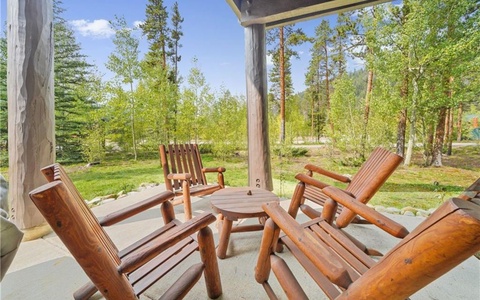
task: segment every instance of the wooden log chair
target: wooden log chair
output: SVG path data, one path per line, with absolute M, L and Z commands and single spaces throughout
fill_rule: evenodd
M 184 203 L 185 219 L 191 219 L 192 215 L 191 202 L 191 196 L 200 196 L 209 195 L 216 191 L 225 187 L 223 174 L 226 168 L 221 167 L 211 168 L 203 167 L 203 165 L 198 146 L 197 144 L 171 144 L 167 146 L 163 145 L 159 146 L 160 159 L 163 170 L 166 189 L 175 193 L 178 197 L 173 201 L 173 205 Z M 207 184 L 206 173 L 217 173 L 217 183 L 213 184 Z
M 381 187 L 396 169 L 403 160 L 402 157 L 383 148 L 377 147 L 363 164 L 356 174 L 351 178 L 344 176 L 311 164 L 304 165 L 308 175 L 313 178 L 314 174 L 319 174 L 340 182 L 346 183 L 347 185 L 344 192 L 358 201 L 362 203 L 367 203 Z M 322 182 L 321 186 L 315 186 L 307 183 L 303 200 L 294 207 L 290 207 L 289 211 L 295 217 L 299 209 L 312 218 L 320 217 L 320 212 L 313 209 L 309 205 L 305 204 L 305 200 L 309 200 L 325 208 L 325 202 L 329 197 L 323 192 L 323 188 L 330 185 Z M 357 223 L 367 223 L 369 222 L 359 217 L 347 208 L 340 204 L 338 204 L 335 214 L 329 218 L 336 218 L 336 222 L 342 227 L 347 226 L 350 222 Z
M 176 219 L 171 201 L 174 197 L 174 193 L 167 191 L 110 214 L 98 220 L 88 207 L 64 170 L 58 163 L 41 169 L 50 182 L 32 191 L 29 196 L 55 232 L 91 280 L 73 294 L 75 299 L 88 299 L 98 291 L 107 299 L 136 299 L 147 289 L 196 251 L 200 253 L 200 262 L 189 267 L 171 287 L 166 287 L 162 299 L 182 299 L 204 274 L 208 297 L 217 298 L 222 294 L 222 290 L 212 231 L 208 225 L 217 219 L 210 213 L 204 213 L 184 223 Z M 165 225 L 157 229 L 121 251 L 119 251 L 102 226 L 112 225 L 157 205 L 161 205 L 161 212 Z
M 263 208 L 270 218 L 266 222 L 255 270 L 255 278 L 264 288 L 270 299 L 277 299 L 276 292 L 268 282 L 271 269 L 289 299 L 309 299 L 296 277 L 304 276 L 305 272 L 293 273 L 286 261 L 274 252 L 278 240 L 287 247 L 294 257 L 329 299 L 405 299 L 453 268 L 472 255 L 480 249 L 480 202 L 466 201 L 454 197 L 446 202 L 377 262 L 360 250 L 350 239 L 346 238 L 336 227 L 320 217 L 311 220 L 303 224 L 299 223 L 276 203 L 263 204 Z M 406 231 L 401 225 L 383 217 L 372 209 L 350 197 L 346 199 L 339 197 L 340 203 L 390 233 Z M 328 196 L 345 193 L 334 187 L 327 187 L 323 190 Z M 301 193 L 306 186 L 300 182 L 295 193 Z
M 476 198 L 480 198 L 480 177 L 475 181 L 458 197 L 464 200 L 470 200 Z

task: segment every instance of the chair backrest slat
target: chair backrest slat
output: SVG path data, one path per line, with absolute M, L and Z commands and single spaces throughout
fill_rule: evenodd
M 82 217 L 88 222 L 89 226 L 95 233 L 101 241 L 104 246 L 110 254 L 114 260 L 118 263 L 120 262 L 120 258 L 118 256 L 118 249 L 100 225 L 97 218 L 92 213 L 81 195 L 62 166 L 58 164 L 53 164 L 42 169 L 42 172 L 48 181 L 52 182 L 56 181 L 60 181 L 64 184 L 71 194 L 71 198 L 76 204 Z
M 349 185 L 347 186 L 346 191 L 350 193 L 359 201 L 363 203 L 367 203 L 386 181 L 404 159 L 400 156 L 383 148 L 377 147 L 353 178 Z M 344 227 L 355 218 L 355 214 L 347 208 L 343 208 L 342 211 L 336 220 L 337 225 Z
M 203 171 L 203 165 L 200 154 L 199 149 L 197 144 L 170 144 L 166 146 L 162 145 L 159 146 L 162 167 L 164 171 L 164 176 L 167 188 L 173 190 L 177 190 L 182 188 L 181 180 L 176 179 L 172 180 L 168 179 L 167 175 L 171 173 L 188 173 L 191 175 L 190 182 L 190 186 L 201 185 L 207 185 L 206 177 Z

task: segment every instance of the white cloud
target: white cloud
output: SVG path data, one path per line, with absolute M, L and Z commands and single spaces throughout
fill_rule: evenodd
M 135 21 L 133 22 L 134 28 L 141 28 L 139 27 L 145 23 L 146 22 L 142 21 Z
M 267 66 L 273 66 L 272 55 L 268 54 L 267 57 Z
M 115 34 L 115 31 L 111 27 L 108 21 L 104 19 L 95 20 L 91 22 L 88 20 L 81 19 L 79 20 L 73 20 L 69 22 L 74 28 L 77 31 L 83 36 L 87 37 L 102 38 L 109 38 Z

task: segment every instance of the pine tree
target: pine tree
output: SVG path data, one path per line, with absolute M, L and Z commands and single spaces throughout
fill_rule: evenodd
M 168 46 L 169 50 L 167 53 L 171 60 L 173 65 L 173 76 L 171 76 L 173 82 L 178 84 L 178 64 L 181 60 L 181 56 L 179 53 L 179 48 L 181 48 L 180 40 L 183 35 L 181 23 L 185 20 L 181 17 L 178 6 L 178 2 L 175 2 L 172 9 L 171 24 L 172 27 L 170 31 L 170 38 L 168 42 Z
M 273 66 L 270 72 L 270 80 L 272 84 L 271 89 L 271 93 L 274 95 L 274 99 L 279 102 L 280 122 L 280 141 L 285 142 L 285 125 L 286 119 L 285 117 L 286 101 L 293 93 L 293 88 L 291 76 L 291 58 L 299 58 L 298 53 L 292 48 L 305 42 L 308 39 L 301 29 L 294 29 L 294 24 L 273 29 L 268 31 L 267 40 L 268 44 L 273 45 L 272 49 L 268 50 L 268 54 L 272 56 Z
M 90 65 L 85 60 L 86 56 L 81 53 L 81 48 L 75 39 L 73 30 L 68 25 L 66 21 L 61 16 L 64 10 L 61 6 L 62 2 L 58 0 L 54 2 L 54 71 L 55 75 L 54 79 L 55 109 L 55 134 L 57 149 L 57 159 L 61 161 L 80 161 L 82 158 L 82 142 L 84 133 L 85 115 L 91 107 L 86 98 L 80 96 L 78 89 L 86 80 L 86 76 L 89 72 Z
M 167 65 L 167 48 L 169 41 L 167 22 L 168 20 L 168 14 L 165 6 L 163 6 L 163 0 L 150 0 L 146 7 L 146 19 L 144 23 L 140 25 L 143 33 L 147 38 L 150 44 L 148 53 L 147 54 L 147 61 L 154 65 L 160 63 L 165 69 Z
M 320 102 L 316 106 L 316 111 L 322 109 L 321 107 L 325 106 L 330 129 L 330 134 L 333 139 L 334 135 L 334 124 L 332 119 L 328 117 L 330 114 L 330 101 L 332 73 L 332 62 L 330 50 L 332 47 L 332 30 L 328 21 L 324 20 L 315 28 L 315 36 L 313 39 L 313 44 L 311 50 L 311 59 L 307 79 L 308 80 L 307 85 L 310 89 L 310 93 L 323 92 L 322 96 L 319 94 L 317 95 L 313 94 L 310 96 L 312 100 L 314 99 Z M 315 113 L 313 109 L 316 105 L 312 102 L 312 114 Z

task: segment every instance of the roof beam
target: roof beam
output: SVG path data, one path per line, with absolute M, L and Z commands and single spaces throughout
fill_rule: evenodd
M 241 25 L 245 27 L 254 24 L 264 24 L 268 27 L 275 27 L 320 17 L 326 15 L 357 9 L 390 1 L 386 0 L 274 0 L 226 0 L 229 4 L 239 20 Z

